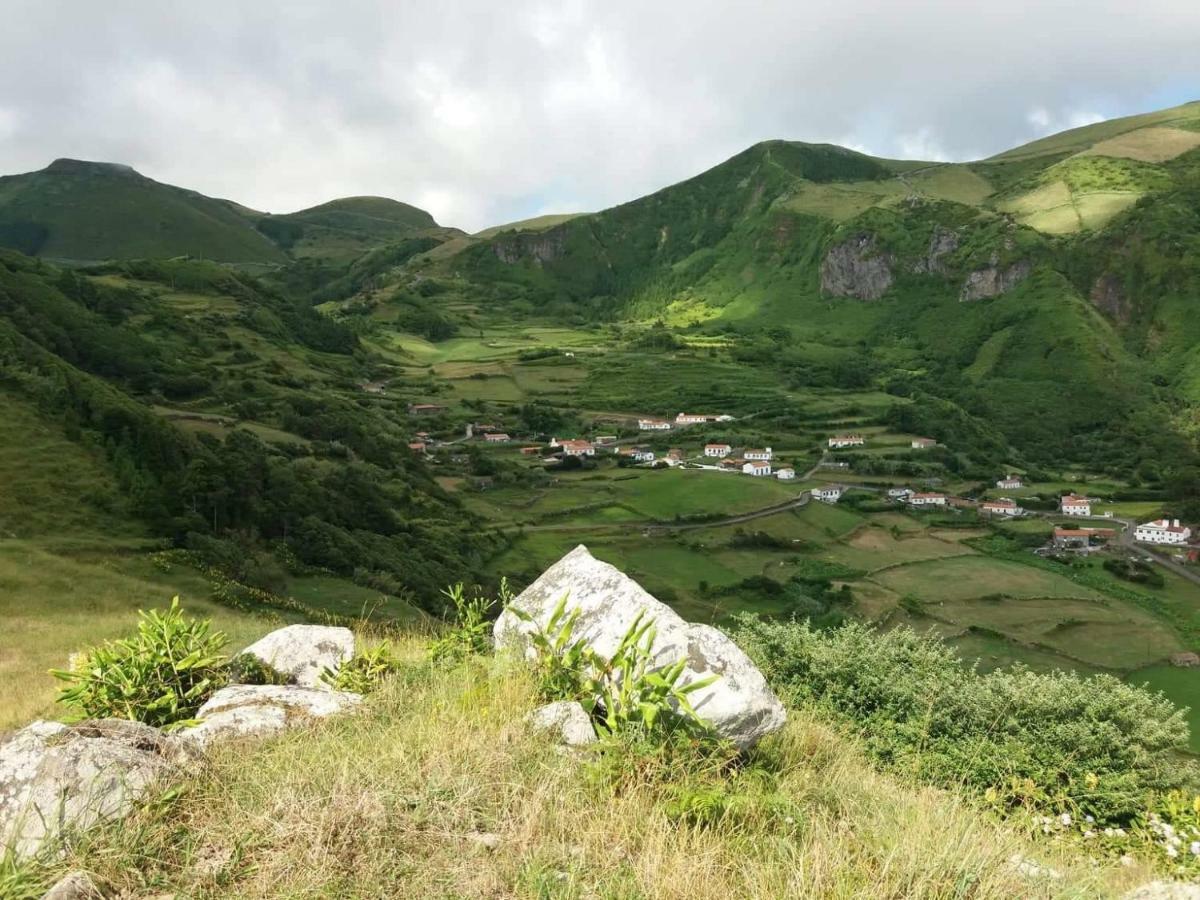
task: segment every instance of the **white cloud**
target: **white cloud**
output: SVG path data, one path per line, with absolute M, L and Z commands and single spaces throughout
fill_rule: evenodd
M 900 5 L 881 0 L 843 5 L 754 0 L 733 7 L 718 0 L 666 0 L 660 3 L 448 0 L 436 5 L 350 0 L 335 4 L 211 0 L 199 7 L 120 0 L 88 5 L 71 0 L 6 0 L 6 28 L 0 34 L 0 173 L 38 169 L 59 155 L 127 162 L 150 176 L 273 211 L 299 208 L 345 194 L 381 194 L 423 205 L 440 220 L 472 230 L 542 210 L 602 209 L 688 177 L 763 139 L 827 139 L 882 155 L 954 160 L 990 154 L 1056 130 L 1157 105 L 1173 86 L 1200 84 L 1194 35 L 1200 32 L 1200 4 L 1171 0 L 1143 0 L 1134 13 L 1122 0 L 1094 0 L 1082 31 L 1074 4 L 1011 0 L 1001 15 L 981 3 L 935 0 Z

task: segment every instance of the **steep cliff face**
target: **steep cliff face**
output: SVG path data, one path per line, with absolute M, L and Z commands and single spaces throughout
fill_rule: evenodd
M 863 300 L 878 300 L 887 292 L 894 280 L 891 268 L 891 256 L 879 250 L 875 236 L 864 232 L 830 249 L 821 264 L 820 278 L 822 294 L 839 297 L 851 297 Z
M 989 266 L 970 272 L 963 283 L 959 300 L 965 302 L 993 298 L 1006 293 L 1014 288 L 1028 277 L 1032 270 L 1032 263 L 1026 259 L 1022 259 L 1005 266 L 1001 266 L 994 262 Z
M 1130 299 L 1126 293 L 1122 281 L 1118 276 L 1109 273 L 1103 275 L 1096 279 L 1089 294 L 1090 302 L 1105 314 L 1122 323 L 1127 323 L 1130 319 L 1132 308 Z
M 543 232 L 533 233 L 524 232 L 502 237 L 493 242 L 492 248 L 497 258 L 510 265 L 527 260 L 539 265 L 555 260 L 562 256 L 566 243 L 566 230 L 560 227 Z
M 959 236 L 956 232 L 937 226 L 934 230 L 925 256 L 918 260 L 913 266 L 914 273 L 923 274 L 945 274 L 947 270 L 946 259 L 957 250 L 960 244 Z

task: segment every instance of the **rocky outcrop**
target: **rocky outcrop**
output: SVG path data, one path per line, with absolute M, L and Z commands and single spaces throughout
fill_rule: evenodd
M 514 264 L 527 259 L 539 265 L 552 261 L 562 256 L 566 245 L 566 231 L 560 228 L 553 228 L 544 232 L 522 232 L 498 238 L 492 244 L 493 253 L 505 264 Z
M 594 558 L 582 544 L 552 565 L 511 604 L 532 618 L 524 621 L 507 608 L 495 623 L 494 636 L 497 647 L 528 653 L 531 648 L 530 634 L 546 624 L 557 604 L 566 595 L 569 608 L 580 610 L 573 636 L 584 639 L 599 655 L 611 656 L 640 612 L 653 618 L 657 634 L 651 649 L 656 665 L 667 665 L 683 658 L 688 661 L 681 680 L 685 685 L 716 675 L 716 681 L 692 693 L 689 698 L 698 714 L 721 735 L 746 749 L 785 724 L 785 709 L 749 658 L 729 637 L 708 625 L 690 624 L 616 568 Z
M 540 707 L 528 716 L 527 721 L 533 730 L 539 732 L 549 732 L 557 742 L 569 747 L 581 747 L 597 742 L 597 737 L 589 716 L 580 703 L 568 701 L 560 701 Z
M 1107 315 L 1123 323 L 1128 322 L 1131 314 L 1131 305 L 1120 278 L 1112 274 L 1105 274 L 1095 280 L 1089 295 L 1090 300 L 1094 306 Z
M 969 273 L 963 284 L 959 298 L 962 302 L 993 298 L 1004 294 L 1011 290 L 1026 279 L 1032 271 L 1032 263 L 1028 260 L 1023 259 L 1006 266 L 999 266 L 993 256 L 992 264 Z
M 41 900 L 103 900 L 103 896 L 89 876 L 85 873 L 76 871 L 68 874 L 54 884 Z
M 937 226 L 934 230 L 925 256 L 918 260 L 913 267 L 914 273 L 923 274 L 947 274 L 946 259 L 959 248 L 959 238 L 956 232 Z
M 335 671 L 354 654 L 354 635 L 348 628 L 311 625 L 291 625 L 271 632 L 242 652 L 251 655 L 288 677 L 290 681 L 300 686 L 325 690 L 331 689 L 320 677 L 326 668 Z
M 1189 651 L 1182 651 L 1172 654 L 1169 658 L 1169 662 L 1172 666 L 1184 668 L 1190 668 L 1200 666 L 1200 654 Z
M 1154 881 L 1138 887 L 1124 896 L 1124 900 L 1200 900 L 1200 885 L 1194 883 L 1159 881 Z
M 181 733 L 182 738 L 202 750 L 217 741 L 267 737 L 312 720 L 322 718 L 352 709 L 363 700 L 359 694 L 288 685 L 232 685 L 218 691 L 198 711 L 199 724 Z
M 821 264 L 821 291 L 825 294 L 837 297 L 851 297 L 863 300 L 876 300 L 882 297 L 892 285 L 891 256 L 878 251 L 876 237 L 870 234 L 860 234 L 830 249 Z
M 188 743 L 144 724 L 123 720 L 103 720 L 73 725 L 36 721 L 0 744 L 0 857 L 6 849 L 19 857 L 30 856 L 66 833 L 81 831 L 105 820 L 123 815 L 159 780 L 187 769 L 199 759 Z

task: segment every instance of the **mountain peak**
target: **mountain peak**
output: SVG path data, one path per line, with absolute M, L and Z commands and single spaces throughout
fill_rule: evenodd
M 58 158 L 49 164 L 44 171 L 49 173 L 62 174 L 115 174 L 141 176 L 138 172 L 130 166 L 119 163 L 83 160 L 68 158 Z

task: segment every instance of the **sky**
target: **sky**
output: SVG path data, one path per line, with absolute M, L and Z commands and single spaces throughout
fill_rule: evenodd
M 61 156 L 129 164 L 149 177 L 271 212 L 289 212 L 344 195 L 390 196 L 427 209 L 443 224 L 474 230 L 545 213 L 599 210 L 685 179 L 764 139 L 829 141 L 881 156 L 943 160 L 977 159 L 1067 127 L 1200 99 L 1200 4 L 1192 0 L 1057 0 L 860 2 L 664 0 L 635 2 L 404 0 L 145 2 L 141 0 L 0 0 L 0 174 L 32 171 Z

